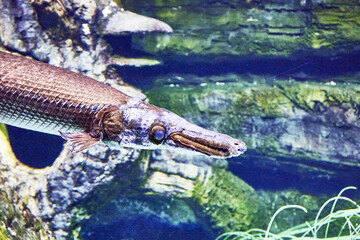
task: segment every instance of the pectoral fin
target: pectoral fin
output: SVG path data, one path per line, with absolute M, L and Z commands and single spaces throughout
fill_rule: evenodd
M 72 151 L 75 152 L 79 152 L 99 142 L 100 140 L 100 138 L 96 138 L 92 137 L 89 133 L 84 132 L 78 133 L 65 133 L 60 131 L 60 134 L 63 139 L 67 140 L 72 148 Z

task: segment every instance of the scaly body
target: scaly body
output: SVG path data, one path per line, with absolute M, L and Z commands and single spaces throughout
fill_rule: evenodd
M 102 140 L 113 145 L 142 147 L 140 148 L 180 147 L 219 157 L 237 156 L 246 150 L 245 144 L 226 135 L 206 130 L 190 123 L 171 112 L 128 96 L 120 91 L 83 75 L 27 58 L 7 53 L 0 52 L 0 122 L 32 130 L 59 135 L 69 141 L 75 151 L 80 151 Z

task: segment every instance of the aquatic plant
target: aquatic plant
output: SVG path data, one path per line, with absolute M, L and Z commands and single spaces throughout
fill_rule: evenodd
M 307 211 L 303 206 L 293 205 L 284 206 L 277 210 L 271 219 L 266 230 L 258 229 L 253 229 L 246 231 L 228 232 L 219 236 L 216 240 L 277 240 L 294 239 L 311 240 L 315 239 L 342 240 L 355 240 L 360 238 L 360 207 L 356 202 L 349 198 L 342 196 L 345 191 L 352 189 L 357 189 L 354 187 L 347 187 L 340 191 L 340 193 L 335 197 L 331 198 L 325 202 L 319 210 L 314 221 L 304 223 L 275 234 L 270 232 L 271 227 L 274 222 L 277 215 L 284 210 L 289 209 L 298 209 L 307 212 Z M 343 201 L 351 204 L 353 208 L 334 211 L 339 201 Z M 330 207 L 330 211 L 328 215 L 320 219 L 320 217 L 326 207 Z M 334 236 L 329 232 L 333 232 L 331 228 L 337 228 L 340 226 L 336 236 Z

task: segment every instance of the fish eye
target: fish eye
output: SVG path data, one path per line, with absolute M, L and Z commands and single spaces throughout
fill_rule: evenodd
M 159 144 L 163 141 L 165 137 L 165 133 L 166 131 L 164 127 L 160 125 L 156 125 L 152 127 L 150 131 L 150 140 L 155 143 L 158 144 Z

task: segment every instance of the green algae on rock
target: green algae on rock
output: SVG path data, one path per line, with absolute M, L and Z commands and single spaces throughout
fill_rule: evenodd
M 266 218 L 259 213 L 264 206 L 261 205 L 259 198 L 254 189 L 231 173 L 223 169 L 213 168 L 213 174 L 205 183 L 198 182 L 193 193 L 193 199 L 201 206 L 205 214 L 209 216 L 215 227 L 225 231 L 246 230 L 256 226 L 262 226 L 265 224 Z
M 220 56 L 247 56 L 251 55 L 259 57 L 276 56 L 317 55 L 328 55 L 329 50 L 334 54 L 347 53 L 356 50 L 360 40 L 360 9 L 357 1 L 324 1 L 311 3 L 307 1 L 291 1 L 287 2 L 281 1 L 256 1 L 246 2 L 225 1 L 217 2 L 212 1 L 204 3 L 200 1 L 185 2 L 181 1 L 173 1 L 166 3 L 162 1 L 130 1 L 124 0 L 123 4 L 125 8 L 150 16 L 158 18 L 170 24 L 174 29 L 174 33 L 170 35 L 137 35 L 134 39 L 134 44 L 138 48 L 157 55 L 196 56 L 205 61 L 212 61 Z
M 357 147 L 360 143 L 358 138 L 360 122 L 357 112 L 360 105 L 360 87 L 356 84 L 296 82 L 291 80 L 277 81 L 275 85 L 244 82 L 239 75 L 238 82 L 219 84 L 211 83 L 188 86 L 184 85 L 155 87 L 147 91 L 150 102 L 174 111 L 193 122 L 231 135 L 243 139 L 246 143 L 250 154 L 254 151 L 269 157 L 291 159 L 295 163 L 304 164 L 304 160 L 330 165 L 333 170 L 337 166 L 360 167 L 359 151 Z M 339 142 L 343 143 L 342 148 L 338 147 Z M 162 92 L 161 97 L 156 93 Z

